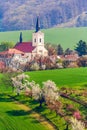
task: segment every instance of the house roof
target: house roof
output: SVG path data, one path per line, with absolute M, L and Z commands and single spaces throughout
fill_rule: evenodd
M 0 51 L 0 55 L 13 54 L 25 54 L 23 52 L 14 48 L 13 49 L 9 49 L 5 51 L 1 52 Z
M 74 55 L 65 55 L 64 59 L 70 61 L 75 61 L 79 58 L 77 54 L 72 54 Z
M 60 55 L 60 59 L 73 62 L 77 61 L 79 57 L 78 54 L 69 54 L 71 55 L 67 55 L 63 56 L 65 55 Z
M 29 53 L 30 52 L 31 53 L 34 49 L 35 47 L 32 46 L 32 42 L 23 42 L 21 43 L 17 43 L 14 48 L 19 50 L 25 53 Z

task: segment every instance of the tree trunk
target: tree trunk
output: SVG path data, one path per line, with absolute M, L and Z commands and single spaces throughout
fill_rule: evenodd
M 40 109 L 42 106 L 42 102 L 43 101 L 39 100 L 40 106 L 39 104 Z

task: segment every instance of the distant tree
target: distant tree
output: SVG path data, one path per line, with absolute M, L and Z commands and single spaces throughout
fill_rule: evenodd
M 3 42 L 5 41 L 1 42 L 0 47 L 0 52 L 3 51 L 7 50 L 8 49 L 13 47 L 14 45 L 14 43 L 12 42 Z
M 78 66 L 83 67 L 87 67 L 87 56 L 83 56 L 79 58 L 77 62 Z
M 59 55 L 63 55 L 64 53 L 63 54 L 63 49 L 61 45 L 59 44 L 57 48 L 57 54 Z
M 48 51 L 48 54 L 49 56 L 57 54 L 56 48 L 58 48 L 56 46 L 51 44 L 52 43 L 47 43 L 45 46 Z
M 67 55 L 73 54 L 71 53 L 74 51 L 70 50 L 70 48 L 68 48 L 66 49 L 64 54 Z
M 77 51 L 79 55 L 79 56 L 86 55 L 87 53 L 87 43 L 84 41 L 80 40 L 78 44 L 77 42 L 77 46 L 75 47 L 75 51 Z
M 21 44 L 23 40 L 22 36 L 22 32 L 20 32 L 20 37 L 19 40 Z

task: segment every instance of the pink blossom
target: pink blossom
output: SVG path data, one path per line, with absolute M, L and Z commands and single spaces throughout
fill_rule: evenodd
M 81 118 L 80 112 L 79 111 L 75 111 L 73 115 L 77 120 L 80 120 Z

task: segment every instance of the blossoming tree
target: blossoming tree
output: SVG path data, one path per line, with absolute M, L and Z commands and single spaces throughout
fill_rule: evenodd
M 28 80 L 29 76 L 24 74 L 21 74 L 15 77 L 13 77 L 11 78 L 14 90 L 16 90 L 17 95 L 19 95 L 21 91 L 27 89 L 29 85 L 29 84 Z

